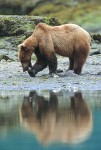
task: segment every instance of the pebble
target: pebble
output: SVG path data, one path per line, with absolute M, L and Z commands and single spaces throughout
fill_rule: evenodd
M 7 60 L 3 59 L 2 58 L 1 63 L 5 63 L 6 61 Z

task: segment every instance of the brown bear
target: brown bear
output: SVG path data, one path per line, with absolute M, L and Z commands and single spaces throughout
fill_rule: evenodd
M 57 70 L 57 59 L 56 54 L 58 54 L 62 56 L 69 57 L 70 64 L 69 66 L 69 70 L 74 70 L 74 74 L 75 73 L 79 75 L 81 73 L 82 69 L 83 66 L 86 60 L 90 50 L 91 38 L 89 34 L 89 33 L 79 26 L 75 24 L 66 24 L 58 26 L 54 26 L 54 27 L 48 25 L 44 23 L 39 23 L 36 27 L 32 35 L 28 38 L 21 44 L 17 47 L 19 48 L 18 56 L 23 68 L 23 71 L 29 71 L 27 72 L 31 75 L 29 76 L 34 76 L 40 71 L 41 71 L 48 66 L 49 68 L 49 74 L 55 73 L 59 72 Z M 37 60 L 33 67 L 31 64 L 31 56 L 34 52 L 36 54 Z

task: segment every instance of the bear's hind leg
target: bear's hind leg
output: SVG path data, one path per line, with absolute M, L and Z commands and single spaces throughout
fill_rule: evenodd
M 76 64 L 75 66 L 74 64 L 74 69 L 73 69 L 75 74 L 76 74 L 80 75 L 82 70 L 82 65 L 80 65 Z
M 86 61 L 87 56 L 85 56 L 85 57 L 81 55 L 77 55 L 74 59 L 74 68 L 73 66 L 74 73 L 80 75 L 84 64 Z
M 73 70 L 74 64 L 74 58 L 69 58 L 69 66 L 68 70 Z
M 54 72 L 56 75 L 57 71 L 57 58 L 55 54 L 50 57 L 47 57 L 47 63 L 49 67 L 49 75 L 52 75 Z

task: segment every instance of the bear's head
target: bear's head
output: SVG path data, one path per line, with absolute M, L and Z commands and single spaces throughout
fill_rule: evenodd
M 35 37 L 31 36 L 25 40 L 22 44 L 18 45 L 18 58 L 21 63 L 22 67 L 24 72 L 27 71 L 32 68 L 31 59 L 32 54 L 38 45 L 38 43 Z

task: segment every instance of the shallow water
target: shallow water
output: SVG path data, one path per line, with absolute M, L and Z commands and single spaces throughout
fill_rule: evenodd
M 2 91 L 0 94 L 0 150 L 16 150 L 20 149 L 29 150 L 42 150 L 46 149 L 51 150 L 83 150 L 92 149 L 90 150 L 100 149 L 101 145 L 101 91 L 75 91 L 77 92 L 71 91 L 42 91 L 24 91 L 20 92 L 16 91 Z

